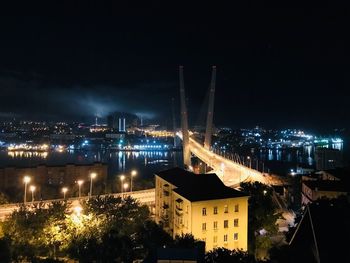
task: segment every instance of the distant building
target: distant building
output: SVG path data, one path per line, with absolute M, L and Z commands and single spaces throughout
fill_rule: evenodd
M 327 170 L 342 167 L 343 163 L 342 153 L 341 151 L 337 149 L 333 149 L 325 148 L 318 147 L 317 149 L 316 147 L 315 154 L 316 170 Z
M 118 130 L 118 118 L 115 114 L 111 114 L 107 116 L 107 124 L 110 129 Z
M 75 140 L 77 136 L 74 134 L 50 134 L 50 140 L 57 141 L 71 141 Z
M 119 118 L 119 123 L 118 128 L 119 126 L 119 132 L 126 132 L 126 119 L 124 117 L 120 117 L 122 118 Z
M 321 198 L 330 198 L 328 199 L 336 198 L 342 195 L 347 195 L 347 189 L 346 184 L 345 186 L 343 182 L 336 180 L 307 180 L 302 182 L 302 205 L 306 205 L 317 200 Z
M 195 174 L 179 168 L 175 168 L 164 171 L 155 174 L 156 198 L 156 207 L 155 211 L 156 221 L 161 224 L 166 231 L 174 237 L 182 234 L 191 233 L 195 238 L 206 242 L 206 251 L 211 250 L 217 247 L 224 247 L 228 249 L 238 249 L 247 250 L 248 215 L 248 196 L 241 192 L 225 186 L 219 178 L 214 174 Z
M 91 164 L 74 164 L 70 163 L 63 165 L 58 165 L 54 166 L 50 165 L 39 165 L 32 167 L 19 167 L 11 166 L 0 168 L 0 191 L 6 191 L 10 189 L 17 189 L 22 191 L 23 187 L 23 180 L 24 176 L 31 176 L 31 184 L 35 185 L 40 192 L 42 188 L 48 188 L 53 187 L 59 190 L 63 186 L 69 187 L 70 189 L 77 188 L 76 180 L 83 180 L 87 183 L 84 184 L 85 193 L 88 191 L 88 184 L 90 173 L 95 172 L 97 175 L 96 182 L 104 182 L 107 178 L 107 164 L 96 162 Z

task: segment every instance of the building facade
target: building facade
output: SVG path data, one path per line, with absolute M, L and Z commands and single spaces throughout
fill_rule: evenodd
M 326 170 L 338 168 L 343 166 L 343 158 L 342 153 L 340 150 L 336 149 L 322 148 L 318 147 L 317 149 L 316 147 L 315 154 L 316 170 Z
M 161 224 L 166 231 L 173 236 L 190 233 L 197 239 L 205 241 L 206 245 L 206 252 L 217 247 L 223 247 L 229 249 L 238 249 L 247 250 L 248 218 L 248 195 L 225 186 L 215 174 L 205 174 L 199 175 L 188 172 L 179 168 L 174 168 L 169 170 L 157 173 L 155 177 L 156 193 L 156 206 L 155 211 L 156 221 Z
M 60 190 L 60 187 L 69 187 L 70 191 L 77 190 L 77 180 L 85 180 L 82 190 L 84 193 L 88 191 L 90 176 L 91 173 L 96 173 L 95 185 L 99 184 L 99 188 L 104 191 L 101 187 L 107 179 L 107 164 L 96 162 L 91 164 L 74 164 L 70 163 L 63 165 L 51 166 L 53 165 L 41 165 L 30 167 L 18 167 L 12 166 L 0 168 L 0 191 L 6 191 L 10 189 L 14 190 L 19 189 L 21 192 L 23 188 L 23 180 L 24 176 L 31 176 L 31 182 L 29 183 L 35 185 L 39 194 L 41 192 L 46 192 L 45 189 L 51 188 Z M 47 198 L 51 198 L 51 196 L 47 196 Z
M 348 193 L 346 187 L 343 182 L 336 180 L 306 180 L 302 182 L 302 205 L 306 205 L 315 201 L 319 199 L 324 198 L 332 199 L 337 198 L 340 196 L 346 196 Z

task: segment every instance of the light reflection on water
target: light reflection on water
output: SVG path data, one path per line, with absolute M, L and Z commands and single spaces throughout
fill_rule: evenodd
M 136 168 L 139 172 L 139 177 L 143 177 L 148 178 L 152 177 L 155 172 L 176 166 L 182 166 L 182 152 L 154 151 L 140 151 L 136 152 L 126 151 L 115 152 L 105 151 L 74 151 L 58 152 L 54 151 L 48 152 L 28 152 L 24 151 L 18 152 L 14 152 L 0 151 L 0 167 L 9 166 L 33 166 L 44 163 L 50 165 L 60 165 L 68 163 L 86 164 L 94 162 L 103 162 L 108 164 L 108 174 L 109 178 L 114 177 L 118 174 L 124 173 Z
M 316 146 L 307 145 L 309 146 L 304 146 L 300 148 L 274 149 L 268 149 L 264 150 L 262 149 L 259 151 L 258 158 L 266 163 L 267 167 L 275 161 L 283 162 L 287 167 L 289 163 L 293 165 L 298 164 L 305 164 L 311 166 L 315 164 L 314 155 Z M 332 144 L 320 146 L 321 147 L 337 149 L 344 152 L 343 143 L 332 143 Z

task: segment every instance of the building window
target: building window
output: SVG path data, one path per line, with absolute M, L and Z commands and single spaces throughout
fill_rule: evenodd
M 218 208 L 216 207 L 214 207 L 214 214 L 218 214 Z
M 205 216 L 206 216 L 206 208 L 202 208 L 202 215 Z
M 228 213 L 228 206 L 226 204 L 224 207 L 224 213 Z
M 218 226 L 217 221 L 214 221 L 213 226 L 214 226 L 214 230 L 217 230 Z
M 224 220 L 224 228 L 228 228 L 228 220 Z
M 237 241 L 238 239 L 238 233 L 234 233 L 234 240 Z
M 228 235 L 226 233 L 224 236 L 224 242 L 227 242 L 228 240 Z
M 213 242 L 216 243 L 217 243 L 217 236 L 214 236 L 213 238 Z
M 239 220 L 240 219 L 234 219 L 234 227 L 238 227 L 239 226 L 239 222 L 238 224 Z
M 239 205 L 237 203 L 234 208 L 234 212 L 239 212 Z
M 202 223 L 202 230 L 205 231 L 206 229 L 206 223 Z

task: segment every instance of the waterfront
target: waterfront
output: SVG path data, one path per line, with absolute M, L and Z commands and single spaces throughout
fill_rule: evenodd
M 108 166 L 108 177 L 110 182 L 114 181 L 119 174 L 128 173 L 131 169 L 136 169 L 140 172 L 138 178 L 148 180 L 152 179 L 155 172 L 177 166 L 183 166 L 182 155 L 182 151 L 119 151 L 97 150 L 63 151 L 64 152 L 55 151 L 43 152 L 15 151 L 8 152 L 4 150 L 0 152 L 0 167 L 11 166 L 18 166 L 22 167 L 29 166 L 33 166 L 44 163 L 50 165 L 62 165 L 67 163 L 86 164 L 94 162 L 105 162 Z M 261 149 L 253 148 L 248 152 L 240 152 L 241 156 L 246 156 L 250 155 L 252 158 L 251 164 L 252 168 L 257 168 L 262 169 L 263 162 L 265 171 L 269 170 L 274 173 L 285 174 L 292 169 L 296 170 L 298 166 L 309 167 L 313 167 L 315 163 L 314 156 L 315 146 L 304 146 L 304 147 L 280 149 Z M 343 143 L 339 143 L 328 147 L 344 151 Z M 246 158 L 244 161 L 247 166 L 250 164 Z M 259 161 L 257 166 L 256 158 Z
M 134 181 L 146 181 L 151 182 L 153 178 L 153 174 L 158 171 L 170 168 L 176 166 L 182 166 L 182 152 L 178 151 L 127 151 L 106 151 L 98 150 L 94 151 L 90 150 L 88 151 L 68 151 L 60 152 L 56 151 L 44 152 L 14 152 L 0 151 L 0 167 L 11 166 L 16 166 L 20 167 L 33 166 L 44 163 L 48 165 L 62 165 L 67 163 L 86 164 L 96 162 L 105 162 L 108 166 L 108 181 L 112 184 L 117 180 L 117 176 L 125 173 L 129 173 L 132 169 L 136 169 L 138 172 L 138 178 Z

